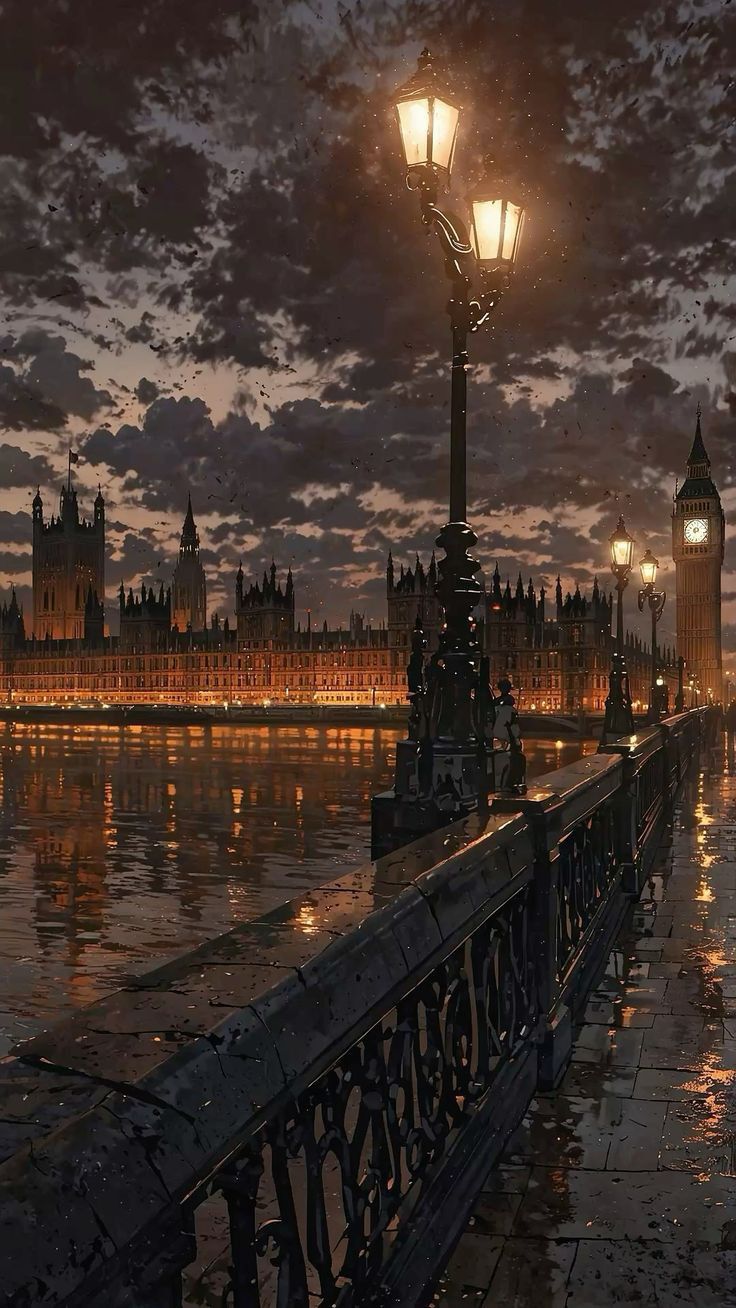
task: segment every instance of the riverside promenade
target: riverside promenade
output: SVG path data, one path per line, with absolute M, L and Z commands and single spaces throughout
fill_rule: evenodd
M 736 1304 L 736 772 L 713 754 L 702 772 L 693 771 L 684 788 L 638 904 L 634 905 L 611 953 L 607 970 L 588 1002 L 565 1077 L 556 1092 L 538 1094 L 488 1179 L 432 1302 L 442 1308 L 528 1308 L 597 1308 L 614 1304 L 657 1305 L 661 1308 L 721 1308 Z
M 577 1307 L 616 1303 L 734 1305 L 734 1188 L 728 1101 L 735 1061 L 727 978 L 733 975 L 733 776 L 722 775 L 717 714 L 708 709 L 682 713 L 535 779 L 524 796 L 499 795 L 483 810 L 294 899 L 165 964 L 16 1047 L 0 1063 L 0 1281 L 8 1308 L 424 1308 L 429 1303 Z

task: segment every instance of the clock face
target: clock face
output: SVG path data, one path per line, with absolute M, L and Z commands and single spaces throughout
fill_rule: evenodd
M 699 544 L 707 542 L 708 538 L 708 523 L 706 519 L 698 518 L 686 520 L 684 528 L 684 535 L 686 542 L 694 544 Z

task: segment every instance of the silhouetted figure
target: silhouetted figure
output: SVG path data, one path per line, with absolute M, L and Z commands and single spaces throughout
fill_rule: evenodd
M 514 697 L 511 693 L 512 683 L 508 678 L 501 677 L 496 685 L 500 693 L 493 701 L 495 715 L 493 729 L 493 739 L 502 743 L 502 747 L 509 751 L 509 764 L 508 771 L 502 783 L 504 788 L 517 787 L 521 788 L 525 785 L 526 760 L 524 755 Z

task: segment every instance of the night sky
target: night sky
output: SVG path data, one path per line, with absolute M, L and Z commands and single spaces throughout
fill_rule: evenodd
M 127 0 L 111 5 L 81 0 L 6 0 L 0 11 L 1 148 L 0 583 L 15 582 L 30 612 L 30 500 L 39 482 L 48 511 L 56 508 L 70 443 L 81 452 L 77 478 L 88 510 L 99 479 L 108 503 L 108 611 L 118 584 L 170 578 L 190 488 L 208 572 L 210 606 L 231 614 L 238 558 L 248 575 L 261 573 L 272 557 L 296 574 L 298 617 L 335 623 L 355 607 L 377 621 L 384 617 L 385 557 L 391 546 L 397 561 L 428 554 L 446 513 L 449 400 L 447 290 L 437 241 L 421 225 L 415 198 L 406 191 L 389 96 L 413 71 L 424 43 L 443 58 L 465 108 L 450 205 L 461 210 L 488 154 L 523 189 L 529 212 L 516 280 L 487 333 L 472 338 L 469 400 L 469 512 L 487 578 L 494 567 L 553 585 L 558 568 L 567 587 L 609 577 L 607 539 L 621 510 L 642 554 L 649 545 L 660 558 L 670 599 L 661 627 L 665 641 L 674 629 L 674 589 L 669 520 L 675 477 L 682 477 L 700 400 L 704 435 L 730 523 L 736 503 L 732 456 L 736 395 L 734 87 L 736 4 L 510 0 L 275 3 L 246 0 Z M 736 549 L 731 526 L 724 575 L 726 646 L 736 650 Z

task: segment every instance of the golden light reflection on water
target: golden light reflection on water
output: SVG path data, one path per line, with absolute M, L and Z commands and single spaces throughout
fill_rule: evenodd
M 314 935 L 319 929 L 317 918 L 315 912 L 305 905 L 300 907 L 297 918 L 300 928 L 305 935 Z
M 43 724 L 0 725 L 0 1051 L 75 1007 L 119 985 L 126 976 L 186 950 L 366 860 L 369 836 L 369 796 L 389 785 L 397 728 L 103 726 Z M 570 741 L 561 751 L 552 741 L 527 744 L 531 774 L 547 771 L 580 755 L 580 741 Z M 305 913 L 303 928 L 308 933 L 317 928 Z

